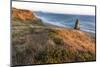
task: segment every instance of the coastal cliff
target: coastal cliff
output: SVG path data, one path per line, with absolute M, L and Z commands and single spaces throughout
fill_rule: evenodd
M 24 21 L 29 20 L 36 20 L 37 19 L 34 15 L 32 11 L 27 10 L 23 9 L 20 9 L 12 8 L 12 18 L 18 18 Z
M 12 8 L 12 59 L 13 65 L 20 65 L 35 64 L 39 64 L 56 63 L 73 62 L 88 61 L 92 61 L 96 60 L 95 53 L 95 38 L 91 37 L 89 33 L 78 30 L 66 28 L 59 27 L 52 25 L 49 26 L 44 24 L 42 20 L 38 19 L 34 14 L 34 12 L 24 9 L 22 9 Z

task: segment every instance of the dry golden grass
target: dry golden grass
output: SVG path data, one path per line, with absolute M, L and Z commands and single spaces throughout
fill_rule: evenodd
M 73 49 L 84 51 L 89 51 L 95 53 L 95 40 L 93 40 L 91 36 L 90 37 L 88 33 L 77 30 L 69 29 L 57 29 L 59 30 L 54 30 L 57 35 L 64 40 L 64 42 L 68 44 L 70 46 L 75 48 Z

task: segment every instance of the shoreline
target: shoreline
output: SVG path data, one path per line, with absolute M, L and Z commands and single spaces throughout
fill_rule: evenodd
M 57 28 L 55 27 L 66 29 L 76 30 L 73 28 L 71 28 L 59 26 L 48 23 L 45 23 L 43 20 L 44 25 L 48 27 L 54 27 Z M 95 37 L 95 31 L 94 33 L 81 30 L 77 30 L 88 34 L 91 36 L 91 37 L 95 39 L 96 35 Z
M 54 21 L 54 23 L 50 21 L 46 20 L 46 18 L 38 15 L 37 13 L 34 13 L 36 17 L 42 20 L 43 22 L 44 23 L 49 24 L 60 27 L 70 28 L 73 29 L 74 25 L 72 26 L 68 25 L 70 26 L 67 25 L 64 25 L 59 22 L 59 21 L 55 23 Z M 87 32 L 94 34 L 95 34 L 95 30 L 94 29 L 92 30 L 93 29 L 90 30 L 89 28 L 85 29 L 85 27 L 81 27 L 83 25 L 84 26 L 84 24 L 81 24 L 80 26 L 81 29 L 79 30 Z M 84 23 L 82 22 L 80 21 L 80 23 Z M 44 18 L 45 18 L 45 19 L 44 20 Z M 69 24 L 69 23 L 68 22 L 68 24 Z

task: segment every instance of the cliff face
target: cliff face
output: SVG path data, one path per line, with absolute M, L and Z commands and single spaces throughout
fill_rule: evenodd
M 43 22 L 35 16 L 34 12 L 29 10 L 24 9 L 12 8 L 12 25 L 18 25 L 15 27 L 19 26 L 17 27 L 24 25 L 28 26 L 30 25 L 34 25 L 37 26 L 35 25 L 42 26 L 43 24 Z
M 18 18 L 24 21 L 29 20 L 36 20 L 37 19 L 33 13 L 34 12 L 24 9 L 20 9 L 12 8 L 12 17 L 14 18 Z
M 65 28 L 58 27 L 53 25 L 48 26 L 44 26 L 41 21 L 37 18 L 35 16 L 31 11 L 27 10 L 13 8 L 12 11 L 12 59 L 13 65 L 20 65 L 35 64 L 39 64 L 56 63 L 72 62 L 87 61 L 92 61 L 96 60 L 95 53 L 95 39 L 92 38 L 88 33 L 77 30 Z M 31 20 L 33 21 L 29 21 L 27 22 L 27 20 Z M 15 18 L 19 21 L 14 20 Z M 28 23 L 22 23 L 25 22 L 26 22 Z M 20 20 L 18 20 L 18 19 L 22 19 Z M 36 21 L 34 20 L 37 19 Z

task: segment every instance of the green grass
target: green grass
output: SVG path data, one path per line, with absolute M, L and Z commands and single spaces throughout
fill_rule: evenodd
M 62 48 L 58 47 L 47 47 L 49 48 L 38 52 L 35 57 L 35 58 L 37 61 L 37 63 L 60 63 L 66 61 L 64 60 L 68 61 L 67 60 L 66 50 Z

